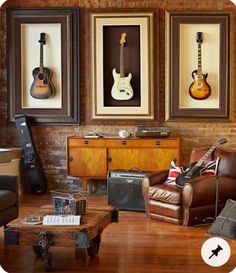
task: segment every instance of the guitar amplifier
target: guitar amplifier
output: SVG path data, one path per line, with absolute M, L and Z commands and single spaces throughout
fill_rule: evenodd
M 142 181 L 145 175 L 149 174 L 148 172 L 132 171 L 118 170 L 108 171 L 107 179 L 108 199 L 108 203 L 116 208 L 126 210 L 141 211 L 145 211 L 143 194 L 142 193 Z

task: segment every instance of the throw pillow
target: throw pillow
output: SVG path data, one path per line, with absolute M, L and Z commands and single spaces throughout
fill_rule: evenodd
M 219 159 L 219 156 L 216 160 L 205 163 L 202 167 L 201 172 L 200 170 L 200 175 L 205 176 L 210 176 L 214 175 L 213 176 L 217 174 L 218 166 L 220 157 Z
M 175 181 L 178 176 L 184 172 L 187 172 L 189 168 L 185 169 L 182 167 L 180 167 L 176 166 L 176 161 L 174 158 L 171 162 L 169 171 L 168 176 L 168 177 L 165 182 L 166 183 L 170 185 L 176 185 L 176 183 Z M 200 173 L 201 176 L 213 176 L 217 174 L 218 166 L 220 157 L 219 159 L 219 156 L 216 160 L 207 162 L 203 165 L 202 166 Z
M 164 182 L 171 185 L 176 185 L 175 181 L 178 176 L 183 173 L 184 169 L 185 168 L 176 166 L 176 161 L 174 158 L 171 162 L 169 171 L 167 180 Z
M 224 236 L 231 239 L 236 239 L 236 201 L 232 200 L 233 199 L 228 199 L 225 205 L 225 206 L 220 213 L 216 218 L 216 219 L 208 231 L 209 234 L 219 235 L 220 236 Z

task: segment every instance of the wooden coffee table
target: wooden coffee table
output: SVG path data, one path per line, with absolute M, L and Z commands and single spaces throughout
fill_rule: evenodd
M 40 225 L 32 226 L 34 225 L 23 224 L 24 216 L 12 221 L 4 231 L 4 240 L 5 244 L 32 245 L 34 251 L 37 256 L 41 256 L 42 258 L 45 271 L 50 271 L 52 263 L 52 254 L 49 250 L 50 246 L 74 246 L 76 251 L 76 255 L 85 258 L 95 256 L 98 252 L 101 239 L 101 235 L 104 228 L 112 222 L 118 222 L 118 211 L 109 205 L 101 208 L 93 207 L 88 207 L 85 214 L 81 216 L 81 224 L 78 226 L 57 226 L 59 225 L 52 226 Z M 44 216 L 48 214 L 52 214 L 52 206 L 47 205 L 42 207 L 33 214 L 30 215 Z

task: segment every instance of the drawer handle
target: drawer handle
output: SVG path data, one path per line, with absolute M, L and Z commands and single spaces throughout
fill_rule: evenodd
M 160 145 L 161 144 L 160 141 L 156 141 L 155 145 Z
M 69 158 L 69 162 L 73 162 L 73 157 L 71 155 Z
M 121 144 L 123 145 L 127 145 L 127 141 L 122 141 Z
M 89 144 L 89 142 L 90 141 L 86 140 L 85 139 L 84 144 L 88 145 L 86 144 Z
M 111 163 L 112 161 L 112 157 L 108 157 L 108 163 Z

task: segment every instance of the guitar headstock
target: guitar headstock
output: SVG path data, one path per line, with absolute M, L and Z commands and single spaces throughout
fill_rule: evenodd
M 221 145 L 226 143 L 227 141 L 227 139 L 225 138 L 223 138 L 219 140 L 219 144 L 221 144 Z
M 120 44 L 123 45 L 126 43 L 126 36 L 127 34 L 126 33 L 122 33 L 121 35 Z
M 196 38 L 196 42 L 198 43 L 202 43 L 203 41 L 204 36 L 203 32 L 197 32 Z
M 41 44 L 45 45 L 46 43 L 46 33 L 40 33 L 40 40 L 38 42 Z

